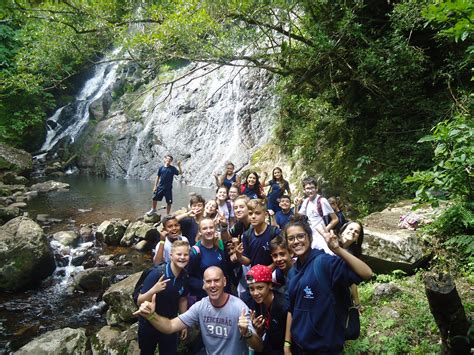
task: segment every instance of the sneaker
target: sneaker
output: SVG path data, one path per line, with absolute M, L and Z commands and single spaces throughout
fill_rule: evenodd
M 146 215 L 151 216 L 151 215 L 156 214 L 157 211 L 155 211 L 157 210 L 153 208 L 149 210 L 146 214 Z

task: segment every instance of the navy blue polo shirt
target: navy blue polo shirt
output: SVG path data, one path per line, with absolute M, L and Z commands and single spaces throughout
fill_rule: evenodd
M 187 238 L 189 242 L 191 247 L 196 244 L 196 237 L 198 233 L 199 229 L 199 226 L 194 218 L 190 217 L 186 217 L 179 221 L 182 235 L 186 237 Z
M 276 212 L 275 216 L 275 220 L 277 224 L 281 229 L 285 228 L 286 224 L 289 222 L 290 218 L 290 217 L 294 215 L 294 213 L 293 209 L 290 209 L 286 214 L 282 211 L 280 211 Z
M 156 308 L 155 310 L 157 314 L 170 318 L 175 318 L 178 314 L 179 298 L 188 295 L 189 290 L 188 281 L 188 276 L 186 270 L 182 270 L 179 276 L 176 278 L 172 272 L 170 263 L 166 263 L 164 270 L 165 275 L 164 280 L 169 279 L 171 280 L 167 282 L 165 289 L 156 295 Z M 160 268 L 156 268 L 150 272 L 145 279 L 140 292 L 142 295 L 153 287 L 162 275 L 160 272 Z M 143 317 L 140 317 L 140 321 L 144 321 L 148 323 Z
M 169 166 L 161 166 L 158 170 L 158 171 L 157 175 L 160 177 L 158 189 L 160 190 L 172 189 L 172 187 L 174 175 L 179 175 L 179 172 L 177 168 L 171 165 Z
M 270 249 L 269 244 L 271 240 L 275 237 L 280 234 L 280 229 L 276 227 L 272 227 L 268 225 L 265 230 L 261 235 L 256 236 L 254 228 L 250 228 L 248 232 L 250 234 L 248 238 L 244 237 L 242 239 L 244 251 L 243 255 L 251 260 L 251 265 L 255 265 L 259 264 L 264 265 L 270 265 L 273 261 L 270 254 Z

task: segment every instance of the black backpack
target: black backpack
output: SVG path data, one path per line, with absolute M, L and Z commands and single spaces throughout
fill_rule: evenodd
M 144 282 L 146 278 L 150 273 L 152 271 L 156 269 L 158 269 L 159 278 L 161 275 L 165 273 L 166 262 L 165 264 L 164 262 L 157 265 L 153 265 L 153 266 L 143 271 L 139 279 L 135 285 L 133 293 L 133 298 L 134 302 L 138 307 L 138 297 L 142 288 Z

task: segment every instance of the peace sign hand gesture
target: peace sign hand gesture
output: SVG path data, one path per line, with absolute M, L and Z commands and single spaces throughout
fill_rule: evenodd
M 167 283 L 171 280 L 169 279 L 163 280 L 165 275 L 163 274 L 153 287 L 153 290 L 155 294 L 162 292 L 166 287 Z

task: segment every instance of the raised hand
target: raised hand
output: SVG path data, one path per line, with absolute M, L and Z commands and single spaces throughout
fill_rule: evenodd
M 244 336 L 248 333 L 249 320 L 246 315 L 246 311 L 245 308 L 243 308 L 239 317 L 238 324 L 239 330 L 241 335 Z
M 256 317 L 255 315 L 255 311 L 251 310 L 250 318 L 252 322 L 252 324 L 258 335 L 263 336 L 264 330 L 265 318 L 261 315 Z
M 329 248 L 333 251 L 339 248 L 340 246 L 339 241 L 337 237 L 334 233 L 333 230 L 328 231 L 330 232 L 326 232 L 322 233 L 324 237 Z
M 137 316 L 141 316 L 146 318 L 151 316 L 155 311 L 156 307 L 156 295 L 155 293 L 152 297 L 152 301 L 151 302 L 147 301 L 144 301 L 140 306 L 138 310 L 133 313 L 133 315 Z
M 167 283 L 171 280 L 169 279 L 164 280 L 164 274 L 163 274 L 153 287 L 153 288 L 155 295 L 158 293 L 162 292 L 166 287 Z

